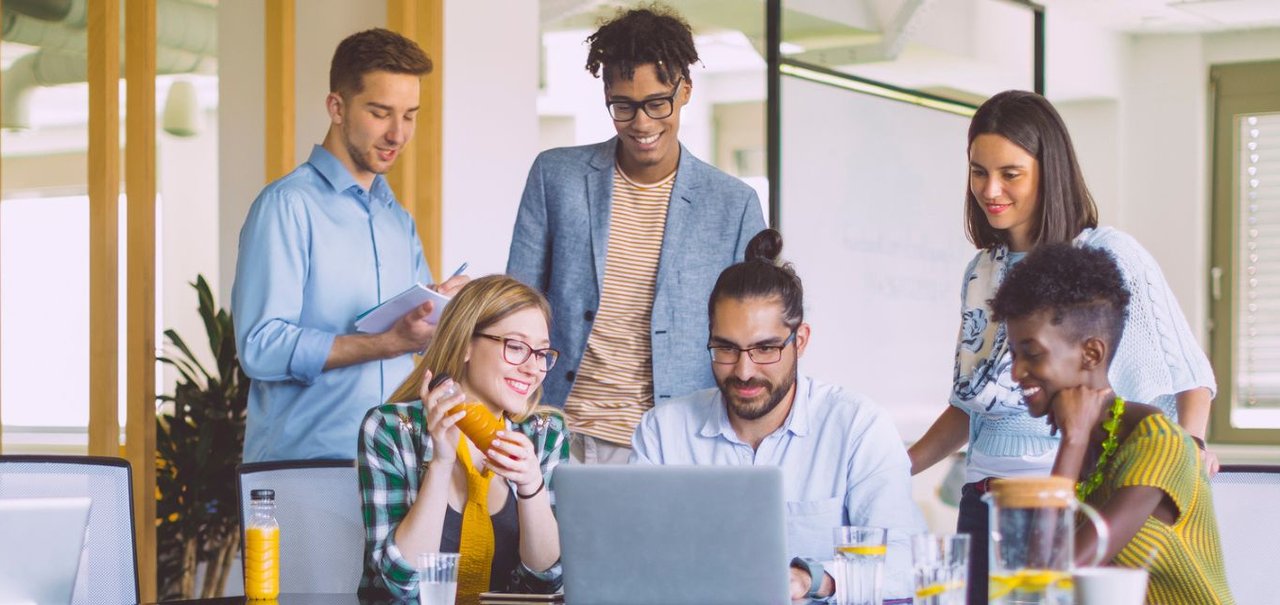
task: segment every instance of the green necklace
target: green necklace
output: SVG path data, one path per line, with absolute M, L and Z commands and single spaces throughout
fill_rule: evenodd
M 1098 459 L 1094 470 L 1087 480 L 1077 484 L 1076 491 L 1078 500 L 1084 502 L 1100 485 L 1103 478 L 1103 469 L 1116 449 L 1118 444 L 1117 434 L 1124 411 L 1125 400 L 1117 395 L 1111 408 L 1111 415 L 1109 419 L 1103 422 L 1103 427 L 1107 432 L 1107 436 L 1102 444 L 1102 451 Z

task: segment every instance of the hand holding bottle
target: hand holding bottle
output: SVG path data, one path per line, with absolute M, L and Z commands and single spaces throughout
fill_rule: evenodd
M 464 401 L 464 397 L 457 385 L 445 374 L 432 377 L 430 370 L 426 370 L 420 396 L 424 409 L 426 428 L 431 437 L 433 450 L 432 457 L 434 461 L 453 462 L 456 458 L 457 446 L 460 438 L 459 421 L 466 415 L 465 411 L 457 410 L 456 406 Z

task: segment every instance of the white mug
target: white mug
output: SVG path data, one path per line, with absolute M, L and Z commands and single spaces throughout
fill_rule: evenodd
M 1116 567 L 1082 567 L 1074 570 L 1073 577 L 1075 600 L 1076 605 L 1144 605 L 1149 573 L 1143 569 Z

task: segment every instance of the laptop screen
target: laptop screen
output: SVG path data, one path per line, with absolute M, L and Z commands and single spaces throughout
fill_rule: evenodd
M 555 482 L 566 602 L 605 605 L 788 603 L 788 559 L 785 549 L 785 524 L 781 469 L 771 467 L 703 466 L 647 466 L 571 465 L 556 469 Z

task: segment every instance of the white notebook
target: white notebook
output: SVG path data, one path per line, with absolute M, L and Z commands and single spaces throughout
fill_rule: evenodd
M 403 315 L 429 301 L 434 302 L 434 307 L 430 315 L 426 318 L 428 322 L 434 324 L 438 322 L 444 308 L 451 299 L 421 284 L 414 284 L 404 291 L 356 317 L 355 326 L 357 331 L 367 333 L 378 333 L 385 332 Z

